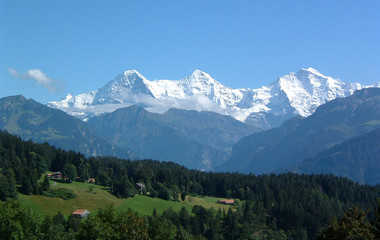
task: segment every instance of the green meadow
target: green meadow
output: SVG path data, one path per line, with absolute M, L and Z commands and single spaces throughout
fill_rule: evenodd
M 45 215 L 52 216 L 58 213 L 59 211 L 66 216 L 69 216 L 75 209 L 88 209 L 92 214 L 96 213 L 98 209 L 110 204 L 114 206 L 117 211 L 131 209 L 141 215 L 152 215 L 154 208 L 160 214 L 171 207 L 174 211 L 178 211 L 184 206 L 190 213 L 194 205 L 200 205 L 206 208 L 212 208 L 216 210 L 220 208 L 227 211 L 230 207 L 230 206 L 219 204 L 216 202 L 221 198 L 187 196 L 185 201 L 176 202 L 164 200 L 157 198 L 152 198 L 148 196 L 136 194 L 135 196 L 127 199 L 118 198 L 110 193 L 108 190 L 101 186 L 95 184 L 75 182 L 69 183 L 65 183 L 50 181 L 51 185 L 51 188 L 64 188 L 72 190 L 76 194 L 76 198 L 67 200 L 39 195 L 27 195 L 19 194 L 18 197 L 23 207 L 29 207 L 36 212 Z

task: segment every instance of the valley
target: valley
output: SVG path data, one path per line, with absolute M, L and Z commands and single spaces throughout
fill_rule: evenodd
M 380 1 L 372 0 L 360 1 L 201 1 L 48 1 L 0 1 L 0 205 L 0 240 L 295 240 L 380 240 L 380 27 Z

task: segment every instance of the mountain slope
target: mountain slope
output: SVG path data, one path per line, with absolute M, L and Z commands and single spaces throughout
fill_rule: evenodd
M 214 79 L 208 74 L 199 70 L 194 71 L 190 76 L 177 81 L 169 80 L 149 80 L 135 70 L 128 70 L 117 76 L 103 87 L 97 90 L 75 96 L 69 95 L 64 99 L 58 102 L 49 102 L 48 106 L 60 109 L 84 120 L 101 114 L 132 105 L 138 105 L 151 112 L 163 113 L 172 107 L 187 110 L 210 111 L 231 116 L 238 120 L 243 121 L 262 129 L 266 129 L 280 125 L 284 121 L 298 115 L 305 117 L 313 113 L 318 106 L 336 98 L 350 96 L 354 91 L 365 87 L 359 84 L 343 82 L 321 74 L 315 69 L 307 68 L 280 78 L 271 85 L 256 89 L 233 89 L 225 86 Z
M 88 156 L 93 156 L 106 155 L 117 156 L 127 158 L 136 157 L 131 151 L 116 146 L 97 134 L 83 122 L 59 110 L 50 108 L 31 99 L 27 99 L 22 96 L 12 96 L 0 98 L 0 129 L 6 130 L 10 133 L 18 135 L 24 139 L 28 139 L 39 142 L 47 142 L 62 149 L 78 151 Z
M 313 158 L 307 159 L 297 166 L 293 168 L 289 169 L 289 171 L 309 174 L 313 173 L 317 174 L 321 173 L 326 174 L 332 174 L 349 178 L 362 184 L 365 183 L 375 185 L 380 183 L 380 128 L 360 136 L 352 138 L 327 150 L 321 152 Z
M 243 137 L 252 134 L 261 130 L 261 129 L 245 124 L 229 116 L 226 116 L 211 112 L 204 111 L 200 112 L 192 110 L 192 111 L 177 109 L 170 109 L 163 114 L 159 114 L 155 115 L 161 124 L 174 129 L 182 135 L 197 142 L 222 151 L 229 152 L 232 150 L 232 145 L 239 141 Z
M 240 140 L 237 144 L 233 146 L 232 157 L 218 169 L 220 170 L 261 173 L 271 172 L 277 169 L 286 168 L 298 164 L 306 158 L 314 156 L 321 151 L 340 143 L 353 137 L 358 136 L 373 130 L 380 126 L 380 89 L 376 88 L 369 88 L 354 92 L 352 96 L 345 98 L 339 98 L 318 107 L 314 114 L 306 118 L 294 118 L 284 123 L 281 127 L 272 129 L 251 135 Z
M 89 119 L 88 123 L 91 127 L 108 139 L 112 140 L 115 144 L 130 149 L 139 154 L 140 158 L 147 158 L 160 160 L 171 161 L 193 168 L 209 170 L 225 161 L 229 155 L 228 152 L 209 146 L 205 143 L 205 139 L 203 143 L 198 142 L 191 137 L 187 136 L 186 132 L 189 133 L 191 129 L 197 130 L 195 127 L 185 127 L 190 125 L 188 124 L 179 124 L 178 119 L 176 120 L 170 116 L 175 110 L 170 111 L 165 115 L 151 113 L 138 106 L 130 106 L 132 107 L 122 108 L 111 113 Z M 195 112 L 187 114 L 201 114 Z M 210 146 L 215 142 L 210 141 Z M 179 111 L 175 115 L 181 115 Z M 172 122 L 178 122 L 172 126 Z M 202 136 L 195 134 L 197 138 Z M 228 140 L 233 139 L 229 136 Z M 191 120 L 185 120 L 189 123 Z

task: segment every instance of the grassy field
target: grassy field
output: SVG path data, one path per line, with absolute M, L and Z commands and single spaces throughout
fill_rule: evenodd
M 227 210 L 231 207 L 229 206 L 216 203 L 220 198 L 205 197 L 195 197 L 187 196 L 185 201 L 181 202 L 168 201 L 157 198 L 153 198 L 138 194 L 131 198 L 125 199 L 121 199 L 116 197 L 100 186 L 88 183 L 82 183 L 78 182 L 66 183 L 55 182 L 51 181 L 51 188 L 64 188 L 72 190 L 77 196 L 75 199 L 66 200 L 38 195 L 28 195 L 19 194 L 19 198 L 22 206 L 31 208 L 41 214 L 51 216 L 57 214 L 59 211 L 66 216 L 70 215 L 74 210 L 82 208 L 88 210 L 93 213 L 96 213 L 98 209 L 110 204 L 114 206 L 116 210 L 125 210 L 130 209 L 142 215 L 151 215 L 155 208 L 160 215 L 165 210 L 171 208 L 176 211 L 177 211 L 184 207 L 190 212 L 194 205 L 200 205 L 206 208 L 223 209 Z
M 101 187 L 93 184 L 85 183 L 73 182 L 69 184 L 63 183 L 59 183 L 53 182 L 54 186 L 51 188 L 66 188 L 71 190 L 78 196 L 74 199 L 66 200 L 59 198 L 53 198 L 44 196 L 36 195 L 30 195 L 28 196 L 20 194 L 19 197 L 23 206 L 30 206 L 37 211 L 50 216 L 55 215 L 59 210 L 66 216 L 71 214 L 75 210 L 81 208 L 85 208 L 91 212 L 95 212 L 98 208 L 106 206 L 108 204 L 116 205 L 121 203 L 123 200 L 116 197 L 105 190 Z

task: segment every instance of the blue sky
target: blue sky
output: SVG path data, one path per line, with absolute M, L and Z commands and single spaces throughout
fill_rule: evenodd
M 203 70 L 225 85 L 235 88 L 247 87 L 254 88 L 269 84 L 287 73 L 297 71 L 303 67 L 314 67 L 322 73 L 346 81 L 370 84 L 380 81 L 380 1 L 259 1 L 247 0 L 223 1 L 185 0 L 162 1 L 81 1 L 10 1 L 0 0 L 0 97 L 11 95 L 20 94 L 43 103 L 63 98 L 67 93 L 77 94 L 96 89 L 104 85 L 122 71 L 129 69 L 136 69 L 148 79 L 178 79 L 188 76 L 196 69 Z

